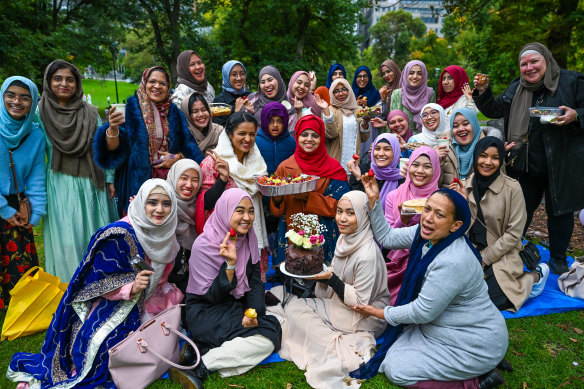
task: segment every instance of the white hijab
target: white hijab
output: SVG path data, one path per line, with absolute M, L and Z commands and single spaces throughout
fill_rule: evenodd
M 420 115 L 422 115 L 425 109 L 429 107 L 436 110 L 440 112 L 440 122 L 438 127 L 434 131 L 428 130 L 425 126 L 422 121 L 422 132 L 414 137 L 424 143 L 433 147 L 437 145 L 438 143 L 436 136 L 443 133 L 448 130 L 447 124 L 446 115 L 445 111 L 442 106 L 434 103 L 429 103 L 424 106 L 420 112 Z
M 350 234 L 340 234 L 336 244 L 335 253 L 335 260 L 343 260 L 350 256 L 367 242 L 374 239 L 370 223 L 370 218 L 366 209 L 368 202 L 367 196 L 364 192 L 358 191 L 350 191 L 342 196 L 340 200 L 345 199 L 350 201 L 354 209 L 358 225 L 356 230 Z

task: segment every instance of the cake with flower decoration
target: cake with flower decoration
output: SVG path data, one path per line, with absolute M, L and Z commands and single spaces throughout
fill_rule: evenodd
M 325 240 L 322 233 L 327 229 L 318 222 L 318 215 L 298 213 L 292 216 L 291 229 L 287 231 L 286 236 L 291 243 L 286 250 L 285 270 L 291 274 L 300 275 L 313 275 L 323 272 L 324 254 L 322 246 Z

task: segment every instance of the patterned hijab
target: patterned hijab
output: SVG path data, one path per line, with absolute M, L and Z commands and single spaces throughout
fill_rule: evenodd
M 13 76 L 6 79 L 2 85 L 0 93 L 3 97 L 5 92 L 11 85 L 14 81 L 23 83 L 27 86 L 32 98 L 32 102 L 30 112 L 25 116 L 24 120 L 16 120 L 11 117 L 5 107 L 4 103 L 1 104 L 0 111 L 0 133 L 8 149 L 12 149 L 19 146 L 23 138 L 32 132 L 33 129 L 39 125 L 33 122 L 38 101 L 38 91 L 36 85 L 30 80 L 26 78 L 18 76 Z
M 223 65 L 222 70 L 222 85 L 223 89 L 231 93 L 231 94 L 239 96 L 245 94 L 246 90 L 245 87 L 245 83 L 242 88 L 238 90 L 232 87 L 229 76 L 231 71 L 235 65 L 240 65 L 243 69 L 247 79 L 247 71 L 245 67 L 241 62 L 234 60 L 230 60 Z
M 402 103 L 412 114 L 418 131 L 422 129 L 422 124 L 420 116 L 422 109 L 422 107 L 428 103 L 433 93 L 433 89 L 427 86 L 427 80 L 428 78 L 426 66 L 422 61 L 414 60 L 407 63 L 401 75 L 401 87 Z M 410 86 L 407 80 L 407 77 L 412 67 L 417 65 L 420 66 L 423 74 L 423 78 L 420 84 L 415 87 Z
M 305 108 L 310 108 L 312 113 L 317 116 L 321 116 L 322 112 L 321 108 L 316 104 L 313 94 L 309 90 L 307 95 L 301 100 Z M 289 82 L 288 86 L 288 90 L 286 95 L 289 102 L 294 101 L 295 97 L 292 93 L 292 88 L 294 84 L 301 75 L 306 75 L 310 83 L 310 76 L 308 72 L 304 71 L 296 71 L 292 76 Z
M 194 90 L 198 92 L 203 93 L 207 90 L 207 83 L 206 73 L 203 80 L 201 81 L 196 80 L 194 76 L 190 73 L 189 67 L 190 59 L 193 54 L 201 58 L 197 52 L 191 50 L 187 50 L 180 53 L 177 59 L 177 63 L 176 67 L 178 76 L 177 81 L 178 84 L 183 84 Z
M 452 146 L 456 154 L 458 160 L 459 168 L 460 178 L 466 178 L 469 174 L 470 170 L 473 165 L 473 160 L 474 150 L 481 134 L 481 128 L 476 113 L 472 110 L 468 108 L 459 108 L 452 113 L 450 120 Z M 473 141 L 467 145 L 460 145 L 454 137 L 452 126 L 455 118 L 459 113 L 466 118 L 471 124 L 473 132 Z
M 344 116 L 348 116 L 352 115 L 357 111 L 358 107 L 355 96 L 351 87 L 346 79 L 342 78 L 337 78 L 339 79 L 334 80 L 329 91 L 329 95 L 332 106 L 342 111 Z M 338 101 L 333 92 L 339 85 L 340 84 L 348 90 L 348 98 L 342 103 Z
M 469 83 L 469 79 L 465 69 L 457 65 L 450 65 L 445 68 L 442 72 L 438 83 L 439 87 L 439 91 L 437 103 L 441 105 L 445 109 L 446 109 L 456 103 L 463 94 L 462 87 L 465 84 Z M 445 73 L 449 74 L 453 77 L 454 85 L 454 89 L 448 93 L 444 91 L 442 83 L 442 79 Z

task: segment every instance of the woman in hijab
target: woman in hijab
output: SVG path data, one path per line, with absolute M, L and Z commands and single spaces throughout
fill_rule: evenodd
M 513 81 L 502 95 L 494 99 L 488 82 L 480 84 L 475 76 L 473 98 L 479 110 L 489 118 L 505 118 L 504 125 L 506 141 L 515 144 L 507 160 L 507 173 L 518 180 L 522 187 L 527 209 L 527 220 L 524 233 L 530 225 L 534 212 L 539 206 L 544 195 L 550 240 L 550 267 L 553 274 L 561 274 L 569 270 L 566 259 L 566 253 L 574 227 L 573 212 L 584 208 L 584 182 L 581 178 L 580 170 L 572 167 L 584 165 L 584 132 L 584 75 L 560 68 L 548 48 L 539 43 L 529 43 L 520 50 L 519 58 L 520 78 Z M 553 123 L 542 123 L 540 118 L 530 118 L 529 107 L 558 107 L 564 111 Z
M 447 121 L 450 121 L 450 118 L 453 112 L 459 108 L 469 108 L 477 114 L 479 112 L 473 100 L 468 76 L 464 68 L 457 65 L 450 65 L 443 70 L 440 77 L 438 98 L 437 103 L 441 105 L 445 110 Z
M 504 318 L 490 300 L 480 263 L 480 256 L 465 234 L 471 223 L 471 213 L 465 198 L 451 189 L 439 189 L 428 198 L 419 225 L 394 230 L 384 221 L 378 198 L 378 191 L 374 181 L 368 180 L 365 185 L 368 196 L 372 229 L 377 242 L 388 248 L 410 248 L 410 256 L 401 289 L 394 304 L 381 309 L 373 306 L 355 306 L 357 312 L 384 320 L 389 324 L 384 334 L 384 341 L 373 358 L 351 374 L 355 378 L 365 379 L 382 371 L 396 385 L 408 387 L 437 388 L 492 388 L 504 382 L 503 377 L 495 368 L 505 356 L 508 344 L 508 334 Z
M 47 213 L 43 222 L 45 260 L 47 271 L 61 278 L 61 282 L 69 282 L 81 260 L 93 233 L 99 228 L 115 220 L 117 215 L 114 198 L 114 170 L 104 171 L 96 165 L 93 159 L 93 140 L 97 127 L 102 124 L 96 107 L 85 102 L 80 72 L 73 64 L 60 60 L 56 60 L 47 66 L 43 81 L 43 94 L 38 106 L 38 121 L 46 136 L 47 173 Z
M 245 106 L 249 112 L 253 112 L 253 105 L 246 97 L 251 94 L 251 91 L 246 89 L 245 86 L 247 78 L 247 70 L 241 62 L 234 60 L 230 60 L 223 65 L 222 70 L 222 92 L 214 99 L 213 103 L 221 103 L 229 105 L 232 109 L 231 114 L 238 112 Z M 215 116 L 212 121 L 224 127 L 229 115 Z
M 346 71 L 342 64 L 333 64 L 329 69 L 327 77 L 326 87 L 330 90 L 330 89 L 332 82 L 338 78 L 342 78 L 346 79 Z
M 458 184 L 452 183 L 451 188 L 460 191 L 468 200 L 472 216 L 471 225 L 468 236 L 481 255 L 483 268 L 490 298 L 498 309 L 517 312 L 528 298 L 537 296 L 542 293 L 549 274 L 548 264 L 540 263 L 534 272 L 525 272 L 522 260 L 519 253 L 522 249 L 522 234 L 527 216 L 522 190 L 518 182 L 501 172 L 505 150 L 503 142 L 497 138 L 489 136 L 479 140 L 474 149 L 474 174 Z
M 182 100 L 189 96 L 196 91 L 202 94 L 209 103 L 213 102 L 215 97 L 215 90 L 207 80 L 206 75 L 206 68 L 204 63 L 199 54 L 191 50 L 185 50 L 177 58 L 177 63 L 176 67 L 178 76 L 177 81 L 177 85 L 172 94 L 171 101 L 178 107 L 180 107 Z
M 380 73 L 386 84 L 379 89 L 380 96 L 384 106 L 384 112 L 388 112 L 388 107 L 391 101 L 391 98 L 393 91 L 399 89 L 401 86 L 401 71 L 399 67 L 395 61 L 388 59 L 383 62 L 380 67 Z
M 144 70 L 140 86 L 135 95 L 128 98 L 125 113 L 119 112 L 114 108 L 109 112 L 109 123 L 106 123 L 97 130 L 94 141 L 95 159 L 97 165 L 104 169 L 116 169 L 114 183 L 118 199 L 118 213 L 124 215 L 128 207 L 130 197 L 136 194 L 141 185 L 150 178 L 166 178 L 170 167 L 181 158 L 187 158 L 200 162 L 203 158 L 194 136 L 190 132 L 186 121 L 179 108 L 170 102 L 170 77 L 164 68 L 158 66 Z
M 253 226 L 254 222 L 254 204 L 248 193 L 238 188 L 233 188 L 225 191 L 217 202 L 217 208 L 205 225 L 203 233 L 198 237 L 192 248 L 190 262 L 190 273 L 186 296 L 188 329 L 193 340 L 197 343 L 202 355 L 201 362 L 193 373 L 198 380 L 203 381 L 209 371 L 217 371 L 224 377 L 245 373 L 280 348 L 281 334 L 281 327 L 276 317 L 266 314 L 264 297 L 265 291 L 260 276 L 260 256 L 257 239 Z M 250 318 L 243 313 L 250 308 L 255 309 L 257 318 Z M 230 239 L 230 229 L 236 231 L 236 236 Z
M 418 60 L 414 60 L 407 63 L 401 75 L 401 88 L 393 91 L 390 106 L 390 110 L 401 110 L 408 116 L 410 129 L 417 131 L 422 131 L 422 121 L 420 116 L 422 113 L 422 108 L 427 104 L 435 101 L 435 93 L 433 89 L 427 86 L 427 71 L 424 63 Z
M 335 219 L 340 232 L 331 266 L 326 271 L 314 277 L 318 282 L 315 290 L 316 298 L 300 299 L 293 296 L 282 310 L 281 306 L 267 308 L 285 317 L 285 323 L 281 349 L 278 354 L 283 358 L 294 362 L 299 369 L 306 370 L 305 376 L 308 384 L 315 388 L 336 388 L 345 387 L 348 373 L 368 361 L 375 348 L 375 338 L 386 328 L 386 323 L 378 319 L 365 317 L 351 308 L 356 305 L 370 305 L 382 308 L 390 303 L 383 257 L 374 239 L 367 210 L 367 196 L 361 191 L 352 191 L 343 195 L 338 203 Z
M 294 73 L 289 81 L 287 93 L 287 100 L 293 104 L 298 117 L 302 117 L 302 110 L 310 108 L 312 114 L 320 117 L 322 113 L 322 109 L 316 104 L 314 94 L 310 91 L 311 81 L 309 73 L 301 70 Z
M 0 276 L 2 280 L 0 284 L 0 310 L 7 310 L 10 298 L 10 291 L 27 270 L 39 264 L 36 251 L 32 227 L 37 225 L 46 211 L 47 196 L 45 178 L 44 157 L 45 140 L 42 132 L 33 120 L 38 100 L 38 89 L 31 80 L 17 75 L 6 79 L 2 84 L 1 91 L 3 102 L 0 108 L 0 256 Z M 31 216 L 21 214 L 17 192 L 27 196 L 30 201 Z
M 394 110 L 388 113 L 387 120 L 387 125 L 390 133 L 395 134 L 400 142 L 401 154 L 403 158 L 408 158 L 411 153 L 411 151 L 405 148 L 405 145 L 413 135 L 413 131 L 409 126 L 409 118 L 403 111 L 399 110 Z
M 444 110 L 440 105 L 433 103 L 429 103 L 424 106 L 421 111 L 420 116 L 422 123 L 422 129 L 421 133 L 413 135 L 407 142 L 412 142 L 423 143 L 432 147 L 438 146 L 438 137 L 447 136 L 446 132 L 448 128 L 448 123 L 446 122 L 446 118 Z
M 371 107 L 377 104 L 381 99 L 380 93 L 373 84 L 371 72 L 367 66 L 359 66 L 355 72 L 352 87 L 353 92 L 357 100 L 357 104 L 360 106 L 366 106 Z
M 217 146 L 219 135 L 223 130 L 223 126 L 212 121 L 210 107 L 204 96 L 197 92 L 184 99 L 181 103 L 180 108 L 187 122 L 190 133 L 194 138 L 202 154 L 204 155 Z
M 275 253 L 272 264 L 278 264 L 285 260 L 285 252 L 288 245 L 288 240 L 285 236 L 293 216 L 297 213 L 314 214 L 318 215 L 320 224 L 324 225 L 327 231 L 324 233 L 325 243 L 323 247 L 326 262 L 330 262 L 334 254 L 334 250 L 339 231 L 333 221 L 338 200 L 343 194 L 349 191 L 346 172 L 335 159 L 331 158 L 327 153 L 323 140 L 325 136 L 325 127 L 323 121 L 315 115 L 306 115 L 299 120 L 295 128 L 296 148 L 294 155 L 281 163 L 276 171 L 276 176 L 287 176 L 291 174 L 306 174 L 320 177 L 317 182 L 315 190 L 311 192 L 284 196 L 276 196 L 271 198 L 270 206 L 273 216 L 280 217 Z
M 177 222 L 176 202 L 172 187 L 160 179 L 150 179 L 143 184 L 130 205 L 127 217 L 98 229 L 92 237 L 85 255 L 61 300 L 47 332 L 41 353 L 36 354 L 20 352 L 13 356 L 7 374 L 9 380 L 24 382 L 44 387 L 79 387 L 90 388 L 115 387 L 108 369 L 108 350 L 138 328 L 143 323 L 169 306 L 178 304 L 183 296 L 177 288 L 167 282 L 178 248 L 175 233 Z M 135 260 L 144 261 L 154 270 L 141 270 Z

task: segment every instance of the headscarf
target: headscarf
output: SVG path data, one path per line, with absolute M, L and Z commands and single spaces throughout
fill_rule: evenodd
M 270 139 L 275 140 L 281 137 L 285 136 L 289 136 L 288 127 L 288 123 L 289 117 L 288 112 L 284 106 L 278 102 L 274 101 L 267 104 L 264 107 L 261 114 L 261 129 Z M 275 137 L 271 134 L 268 128 L 271 120 L 272 116 L 280 116 L 282 119 L 283 129 L 279 135 Z
M 420 117 L 424 112 L 424 110 L 428 107 L 439 111 L 439 118 L 440 122 L 438 127 L 433 131 L 429 130 L 422 122 L 422 130 L 420 134 L 415 138 L 418 138 L 424 143 L 433 147 L 438 144 L 438 140 L 436 136 L 443 133 L 447 130 L 447 123 L 445 111 L 441 106 L 435 103 L 429 103 L 424 105 L 417 117 L 422 118 Z
M 328 88 L 324 86 L 320 86 L 319 88 L 318 86 L 314 92 L 314 95 L 318 95 L 330 105 L 330 101 L 329 90 Z
M 189 280 L 186 292 L 199 295 L 203 295 L 207 293 L 226 259 L 219 254 L 219 247 L 230 228 L 230 220 L 236 208 L 243 198 L 247 198 L 251 200 L 249 194 L 238 188 L 226 189 L 217 202 L 214 211 L 206 222 L 203 232 L 197 239 L 192 247 L 190 263 Z M 237 281 L 235 289 L 230 292 L 236 299 L 241 298 L 247 291 L 251 290 L 246 273 L 247 264 L 250 257 L 253 265 L 259 262 L 260 257 L 256 235 L 254 228 L 250 228 L 246 235 L 238 235 L 234 243 L 231 239 L 228 244 L 235 244 L 237 255 L 235 274 Z
M 149 156 L 152 163 L 159 151 L 168 151 L 168 141 L 169 129 L 168 116 L 171 105 L 170 96 L 170 84 L 168 87 L 168 94 L 165 100 L 160 103 L 153 103 L 148 96 L 146 92 L 146 83 L 152 72 L 157 71 L 163 72 L 168 80 L 170 80 L 168 73 L 163 67 L 157 66 L 146 69 L 143 73 L 140 85 L 136 93 L 140 106 L 142 115 L 149 137 Z M 158 138 L 162 139 L 158 144 Z
M 393 91 L 401 87 L 401 71 L 399 67 L 396 62 L 391 59 L 387 59 L 381 64 L 380 69 L 380 73 L 383 74 L 383 67 L 386 67 L 391 70 L 394 74 L 394 80 L 390 83 L 386 83 L 386 87 L 388 91 L 387 101 L 390 101 L 391 95 Z
M 361 191 L 351 191 L 344 194 L 339 201 L 343 199 L 346 199 L 350 201 L 355 212 L 357 223 L 357 229 L 350 234 L 340 234 L 336 244 L 334 256 L 336 261 L 340 259 L 344 259 L 351 255 L 367 242 L 374 239 L 370 223 L 370 218 L 367 211 L 368 201 L 367 195 Z
M 401 155 L 401 150 L 399 141 L 396 135 L 385 133 L 378 136 L 373 142 L 370 154 L 371 168 L 375 172 L 375 177 L 385 181 L 383 186 L 380 191 L 380 201 L 385 212 L 385 201 L 387 194 L 394 190 L 398 187 L 398 181 L 402 179 L 402 176 L 400 175 L 399 162 Z M 379 167 L 376 163 L 374 157 L 374 152 L 376 145 L 381 141 L 383 142 L 388 141 L 393 150 L 393 158 L 390 164 L 385 167 Z
M 177 58 L 177 64 L 176 66 L 178 78 L 177 79 L 177 84 L 183 84 L 194 90 L 198 92 L 203 93 L 207 90 L 207 83 L 206 73 L 203 80 L 201 81 L 196 80 L 194 76 L 191 73 L 189 69 L 190 58 L 194 54 L 200 58 L 201 58 L 197 52 L 190 50 L 182 51 Z
M 540 43 L 534 42 L 526 45 L 521 49 L 519 57 L 519 63 L 521 62 L 521 58 L 524 53 L 529 50 L 533 50 L 542 55 L 546 62 L 546 69 L 544 77 L 538 83 L 532 84 L 521 78 L 517 89 L 511 104 L 510 115 L 508 127 L 509 131 L 508 142 L 516 142 L 514 148 L 517 149 L 521 147 L 528 130 L 530 118 L 528 108 L 532 105 L 533 92 L 537 91 L 544 85 L 554 96 L 558 87 L 560 75 L 560 68 L 547 47 Z
M 23 138 L 32 132 L 33 129 L 38 127 L 38 124 L 33 122 L 38 101 L 38 91 L 36 85 L 30 80 L 24 77 L 18 76 L 13 76 L 8 78 L 3 82 L 0 93 L 2 97 L 6 91 L 14 81 L 19 81 L 23 83 L 28 87 L 32 100 L 31 108 L 28 114 L 24 118 L 23 120 L 16 120 L 11 117 L 5 107 L 3 101 L 0 108 L 0 133 L 8 149 L 13 149 L 19 146 Z
M 422 251 L 428 241 L 422 238 L 420 234 L 420 227 L 418 226 L 415 237 L 410 249 L 410 253 L 401 288 L 394 306 L 401 306 L 406 305 L 416 299 L 423 285 L 428 267 L 438 255 L 455 241 L 462 237 L 476 258 L 481 262 L 481 256 L 465 234 L 470 226 L 471 214 L 468 204 L 465 198 L 454 190 L 446 189 L 439 189 L 434 192 L 441 192 L 449 196 L 455 208 L 456 220 L 463 220 L 462 226 L 435 244 L 423 256 Z M 361 379 L 366 379 L 376 375 L 381 364 L 388 350 L 403 331 L 404 324 L 396 326 L 387 326 L 383 336 L 384 341 L 379 347 L 375 355 L 364 365 L 350 373 L 351 377 Z
M 452 147 L 454 150 L 458 161 L 460 178 L 465 178 L 469 175 L 471 167 L 473 166 L 473 152 L 481 134 L 481 128 L 476 113 L 472 110 L 468 108 L 459 108 L 453 112 L 450 118 L 450 125 L 451 129 L 450 131 L 452 142 Z M 473 141 L 467 145 L 460 145 L 455 139 L 452 128 L 454 119 L 459 114 L 463 115 L 471 124 L 473 131 Z
M 61 172 L 73 176 L 90 177 L 97 188 L 101 189 L 105 188 L 105 176 L 103 170 L 96 165 L 94 161 L 92 149 L 93 140 L 97 125 L 98 112 L 97 107 L 89 104 L 83 100 L 84 94 L 81 81 L 81 74 L 75 66 L 63 60 L 56 60 L 47 66 L 44 76 L 42 97 L 38 105 L 40 117 L 45 128 L 47 136 L 51 141 L 53 148 L 51 163 L 51 169 L 56 172 Z M 48 74 L 49 70 L 57 63 L 62 67 L 72 71 L 76 84 L 76 90 L 65 106 L 60 106 L 57 98 L 50 87 L 52 74 Z
M 316 103 L 313 94 L 309 91 L 307 91 L 307 95 L 301 100 L 305 108 L 310 108 L 312 113 L 317 116 L 321 116 L 322 110 Z M 297 80 L 301 75 L 307 75 L 310 84 L 310 76 L 308 72 L 304 71 L 296 71 L 292 76 L 289 81 L 287 93 L 286 95 L 289 102 L 293 102 L 296 97 L 292 93 L 292 87 Z
M 487 247 L 486 228 L 486 222 L 480 204 L 481 200 L 490 186 L 500 175 L 503 164 L 505 152 L 505 148 L 503 142 L 498 138 L 491 136 L 487 136 L 478 141 L 474 149 L 474 153 L 473 164 L 474 172 L 472 184 L 473 188 L 473 194 L 477 207 L 477 216 L 475 221 L 469 231 L 469 239 L 476 245 L 477 250 L 481 251 Z M 478 156 L 490 147 L 496 147 L 499 155 L 500 164 L 496 171 L 489 177 L 485 177 L 480 174 L 477 167 Z
M 335 71 L 340 69 L 342 72 L 343 76 L 346 80 L 346 71 L 342 64 L 333 64 L 329 69 L 327 77 L 326 87 L 329 89 L 333 81 L 332 78 L 333 74 Z
M 439 93 L 437 103 L 441 105 L 445 109 L 446 109 L 456 103 L 463 94 L 462 87 L 465 84 L 469 83 L 469 79 L 465 69 L 457 65 L 450 65 L 445 68 L 442 72 L 438 83 L 439 89 Z M 453 78 L 454 84 L 454 88 L 451 92 L 447 93 L 443 90 L 442 79 L 445 73 L 449 73 Z
M 414 60 L 407 63 L 401 75 L 401 87 L 402 103 L 411 113 L 416 124 L 417 130 L 422 130 L 422 124 L 420 116 L 423 106 L 429 102 L 434 90 L 427 86 L 427 78 L 428 78 L 426 66 L 422 61 Z M 417 65 L 421 67 L 423 74 L 423 78 L 420 84 L 416 87 L 410 86 L 407 80 L 407 77 L 412 67 Z
M 393 200 L 393 214 L 396 220 L 400 218 L 400 212 L 397 206 L 408 200 L 420 198 L 428 198 L 432 193 L 438 189 L 438 182 L 441 171 L 438 153 L 431 147 L 427 146 L 421 146 L 413 151 L 409 159 L 408 168 L 408 174 L 406 174 L 405 182 L 396 189 L 396 194 Z M 428 183 L 421 187 L 415 186 L 410 177 L 409 173 L 409 169 L 412 163 L 424 154 L 428 156 L 432 165 L 433 171 L 432 179 Z
M 389 122 L 391 118 L 397 115 L 403 117 L 406 121 L 407 129 L 405 135 L 401 137 L 405 142 L 409 142 L 408 141 L 413 134 L 413 132 L 409 125 L 409 118 L 403 111 L 399 110 L 394 110 L 390 112 L 389 113 L 387 117 L 388 129 L 389 127 Z
M 219 125 L 215 125 L 212 123 L 212 119 L 210 107 L 204 96 L 202 99 L 196 100 L 203 103 L 209 113 L 209 121 L 205 129 L 202 131 L 197 128 L 191 118 L 190 112 L 191 108 L 189 105 L 191 95 L 181 101 L 180 108 L 187 122 L 189 130 L 195 139 L 199 148 L 203 154 L 209 149 L 213 148 L 217 145 L 219 134 L 223 131 L 223 127 Z M 193 92 L 201 95 L 198 92 Z
M 276 79 L 278 86 L 278 90 L 276 95 L 273 99 L 269 98 L 260 90 L 249 95 L 248 99 L 254 102 L 254 116 L 258 122 L 261 122 L 261 111 L 266 104 L 272 101 L 281 102 L 286 99 L 287 89 L 283 79 L 280 73 L 276 67 L 272 65 L 268 65 L 260 70 L 258 81 L 262 80 L 263 75 L 268 74 Z M 292 106 L 289 112 L 289 113 L 295 108 Z
M 247 71 L 245 67 L 241 62 L 234 60 L 230 60 L 223 65 L 222 70 L 222 85 L 223 89 L 235 95 L 242 95 L 246 92 L 245 85 L 239 90 L 233 88 L 230 82 L 230 73 L 232 69 L 235 65 L 240 65 L 243 69 L 245 73 L 247 79 Z
M 381 98 L 380 94 L 373 84 L 372 79 L 372 74 L 367 66 L 361 66 L 356 69 L 354 74 L 354 78 L 352 83 L 352 87 L 354 94 L 357 98 L 360 96 L 367 97 L 367 106 L 373 106 L 379 102 Z M 358 76 L 361 71 L 366 71 L 369 77 L 368 84 L 363 89 L 359 88 L 356 81 Z
M 178 220 L 177 221 L 176 233 L 177 239 L 180 245 L 185 248 L 190 249 L 197 235 L 195 225 L 195 213 L 196 209 L 195 202 L 197 197 L 196 194 L 200 188 L 200 184 L 202 180 L 202 173 L 199 164 L 190 159 L 181 159 L 170 168 L 166 180 L 173 189 L 176 195 Z M 177 191 L 177 184 L 182 174 L 189 169 L 193 169 L 197 171 L 199 175 L 199 186 L 197 190 L 193 195 L 192 199 L 187 201 L 182 199 Z
M 338 161 L 328 155 L 325 145 L 325 130 L 323 120 L 314 115 L 305 115 L 296 123 L 295 132 L 296 148 L 294 154 L 295 159 L 302 172 L 305 174 L 314 175 L 343 181 L 347 181 L 347 174 Z M 309 129 L 315 131 L 320 137 L 320 143 L 316 150 L 310 153 L 304 152 L 298 144 L 298 139 L 301 133 Z
M 351 87 L 346 79 L 338 79 L 334 80 L 329 91 L 329 93 L 331 104 L 334 107 L 341 110 L 345 116 L 349 116 L 355 113 L 359 107 L 358 107 L 355 96 Z M 339 84 L 348 89 L 348 96 L 344 103 L 339 102 L 335 96 L 333 92 L 339 85 Z

